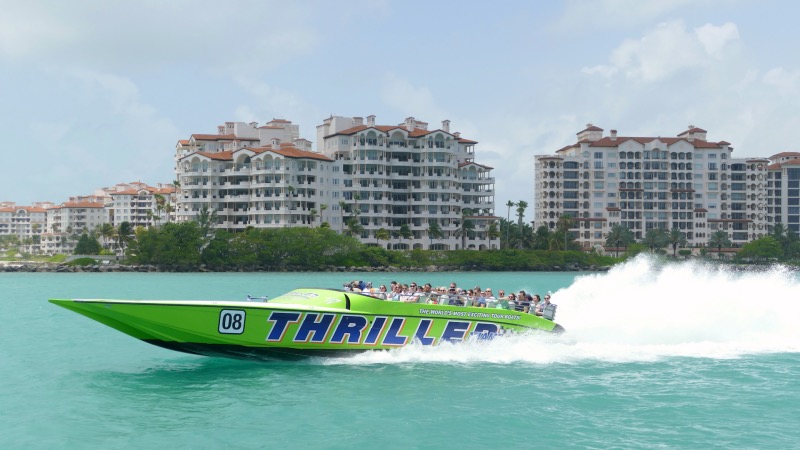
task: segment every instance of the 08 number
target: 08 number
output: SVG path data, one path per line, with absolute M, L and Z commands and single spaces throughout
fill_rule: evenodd
M 242 334 L 244 330 L 245 316 L 245 311 L 241 310 L 222 310 L 219 317 L 218 332 L 224 334 Z

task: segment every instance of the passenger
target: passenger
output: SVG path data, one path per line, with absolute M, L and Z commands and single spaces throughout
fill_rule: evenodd
M 532 296 L 532 300 L 530 306 L 529 313 L 533 314 L 537 314 L 537 311 L 539 311 L 539 309 L 541 301 L 541 297 L 537 294 L 536 294 Z
M 448 292 L 450 294 L 458 294 L 458 290 L 457 286 L 455 282 L 451 282 Z
M 371 282 L 367 282 L 365 286 L 362 290 L 361 292 L 366 295 L 372 295 L 373 291 L 373 286 Z
M 515 310 L 516 306 L 516 296 L 513 292 L 509 294 L 508 298 L 507 309 L 511 310 Z
M 532 301 L 532 296 L 529 294 L 527 294 L 524 299 L 521 303 L 522 308 L 522 312 L 527 313 L 529 314 Z
M 522 304 L 526 301 L 527 296 L 524 290 L 520 290 L 516 295 L 515 310 L 521 312 L 525 309 L 524 308 Z
M 541 316 L 545 308 L 551 305 L 550 299 L 550 295 L 546 294 L 543 301 L 542 302 L 539 306 L 539 308 L 536 312 L 536 316 L 537 315 Z
M 374 294 L 375 297 L 381 299 L 386 300 L 387 298 L 387 288 L 385 285 L 381 285 L 378 292 Z
M 491 288 L 487 288 L 484 292 L 484 297 L 486 298 L 487 306 L 487 307 L 491 308 L 495 308 L 497 303 L 497 298 L 494 296 Z
M 403 290 L 401 285 L 399 284 L 394 284 L 394 289 L 390 296 L 387 297 L 387 300 L 396 301 L 400 301 L 401 297 L 403 294 Z
M 464 300 L 464 306 L 473 306 L 474 304 L 474 297 L 475 295 L 474 290 L 471 289 L 466 291 L 466 297 Z
M 475 306 L 478 307 L 487 307 L 487 300 L 484 293 L 478 289 L 476 292 Z

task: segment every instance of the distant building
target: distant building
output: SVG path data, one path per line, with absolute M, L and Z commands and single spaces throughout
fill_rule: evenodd
M 569 215 L 573 221 L 571 231 L 581 245 L 587 249 L 604 244 L 606 235 L 613 225 L 624 225 L 641 240 L 649 229 L 680 229 L 691 246 L 705 246 L 714 230 L 724 230 L 736 246 L 764 236 L 778 221 L 798 232 L 798 182 L 800 175 L 800 154 L 786 153 L 767 158 L 751 157 L 734 158 L 732 145 L 725 141 L 707 141 L 707 131 L 693 126 L 674 137 L 638 137 L 618 136 L 615 129 L 604 137 L 603 129 L 590 124 L 577 134 L 577 142 L 560 149 L 552 155 L 535 155 L 535 226 L 544 225 L 554 231 L 559 217 Z
M 444 121 L 440 130 L 428 131 L 426 123 L 409 118 L 402 124 L 395 126 L 375 125 L 373 115 L 364 124 L 362 118 L 330 117 L 317 127 L 318 149 L 312 152 L 311 142 L 299 137 L 299 128 L 288 120 L 275 119 L 261 127 L 257 123 L 227 122 L 218 128 L 218 134 L 194 134 L 188 139 L 179 141 L 176 148 L 176 173 L 180 185 L 175 216 L 178 221 L 195 220 L 204 207 L 217 213 L 219 227 L 231 230 L 242 230 L 248 227 L 318 226 L 327 221 L 335 231 L 345 232 L 347 219 L 356 217 L 364 229 L 359 236 L 364 243 L 402 248 L 497 248 L 500 240 L 489 236 L 498 219 L 494 214 L 494 180 L 491 176 L 491 168 L 474 162 L 474 142 L 449 131 L 449 121 Z M 378 242 L 376 234 L 381 228 L 396 236 L 385 244 Z M 433 222 L 441 228 L 442 238 L 432 238 L 427 232 Z M 400 239 L 397 235 L 405 225 L 412 237 Z M 475 226 L 463 233 L 459 231 L 464 219 Z

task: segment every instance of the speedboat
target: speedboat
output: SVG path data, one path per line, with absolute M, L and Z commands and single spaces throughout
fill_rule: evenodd
M 76 299 L 49 299 L 52 303 L 81 314 L 145 342 L 168 349 L 199 355 L 268 360 L 299 359 L 314 356 L 340 356 L 367 351 L 395 349 L 416 342 L 424 346 L 472 340 L 488 340 L 503 334 L 537 331 L 558 334 L 565 330 L 553 321 L 554 308 L 542 316 L 507 309 L 452 305 L 449 296 L 422 295 L 413 302 L 386 301 L 360 293 L 329 289 L 301 288 L 271 299 L 249 297 L 250 301 L 213 301 Z

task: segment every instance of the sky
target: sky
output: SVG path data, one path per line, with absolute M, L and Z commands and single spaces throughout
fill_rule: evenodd
M 34 1 L 0 0 L 0 133 L 4 138 L 0 168 L 0 200 L 26 205 L 39 201 L 64 202 L 71 196 L 92 194 L 98 188 L 126 182 L 172 183 L 175 143 L 195 133 L 212 133 L 227 120 L 264 123 L 276 117 L 299 124 L 301 136 L 316 141 L 316 126 L 331 115 L 375 117 L 379 125 L 397 125 L 410 115 L 436 129 L 446 118 L 463 137 L 478 141 L 475 161 L 492 167 L 496 183 L 496 215 L 505 216 L 507 201 L 526 200 L 532 218 L 534 155 L 549 154 L 576 141 L 576 134 L 590 123 L 623 136 L 675 136 L 693 125 L 708 130 L 708 140 L 732 142 L 735 156 L 766 156 L 800 149 L 793 139 L 800 125 L 800 3 L 792 1 L 659 0 L 509 1 L 498 2 L 358 0 L 324 1 L 188 1 Z

